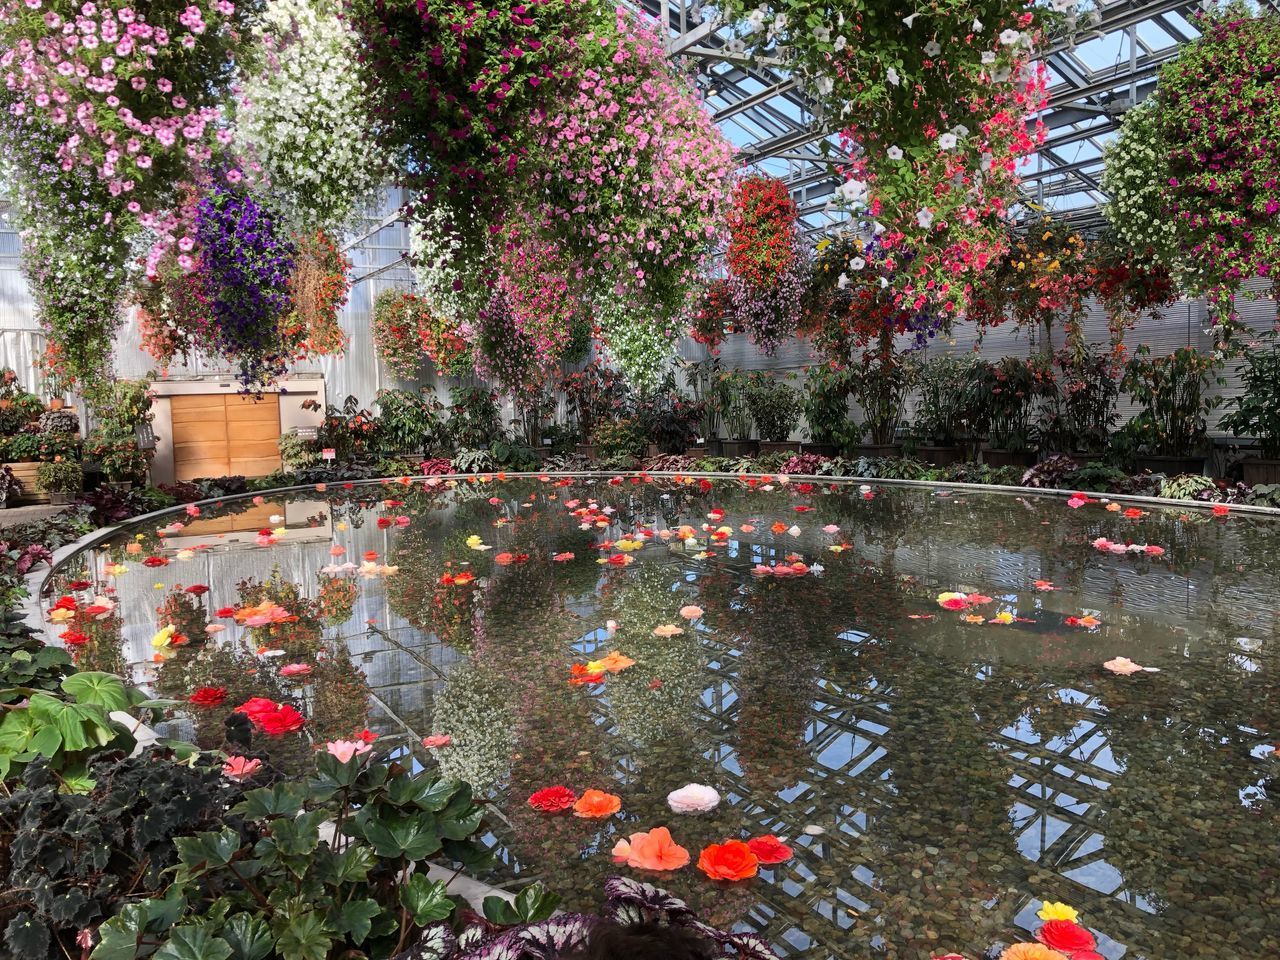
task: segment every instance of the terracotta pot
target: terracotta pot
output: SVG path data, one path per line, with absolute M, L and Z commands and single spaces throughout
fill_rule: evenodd
M 958 445 L 936 446 L 922 445 L 918 447 L 919 457 L 925 461 L 936 466 L 946 466 L 963 461 L 963 448 Z
M 799 454 L 801 450 L 801 445 L 800 441 L 760 441 L 759 446 L 760 454 L 779 453 L 786 453 Z
M 730 458 L 751 457 L 756 455 L 760 448 L 758 441 L 750 440 L 724 440 L 722 444 L 722 456 Z
M 65 405 L 65 399 L 58 397 L 50 399 L 48 406 L 49 410 L 56 411 L 63 409 Z
M 1014 467 L 1029 468 L 1037 463 L 1037 452 L 1029 450 L 1016 451 L 1005 449 L 996 449 L 984 448 L 981 452 L 981 459 L 984 464 L 994 467 Z
M 0 399 L 0 410 L 3 410 L 11 408 L 13 404 L 11 400 L 7 399 Z
M 51 505 L 68 505 L 74 502 L 76 494 L 68 492 L 50 492 L 49 496 Z
M 1203 474 L 1205 462 L 1205 458 L 1199 457 L 1139 456 L 1137 460 L 1138 469 L 1172 476 L 1183 474 Z
M 598 459 L 598 453 L 596 445 L 592 444 L 577 444 L 575 450 L 577 454 L 593 461 Z
M 1244 482 L 1251 486 L 1261 484 L 1275 484 L 1280 483 L 1280 459 L 1249 458 L 1241 461 Z

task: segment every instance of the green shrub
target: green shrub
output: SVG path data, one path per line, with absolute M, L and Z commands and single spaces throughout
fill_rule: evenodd
M 79 463 L 65 460 L 40 463 L 36 473 L 36 482 L 38 487 L 45 492 L 63 494 L 78 492 L 81 488 L 83 480 L 83 471 Z
M 787 440 L 799 421 L 801 410 L 801 395 L 799 391 L 783 382 L 780 378 L 757 371 L 749 375 L 744 392 L 745 402 L 758 431 L 762 442 L 781 442 Z

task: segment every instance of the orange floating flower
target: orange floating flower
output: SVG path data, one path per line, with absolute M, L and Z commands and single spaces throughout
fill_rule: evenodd
M 739 881 L 753 877 L 758 873 L 759 860 L 746 843 L 738 840 L 729 840 L 722 844 L 710 844 L 702 850 L 697 865 L 702 872 L 713 880 Z
M 611 816 L 621 810 L 621 800 L 619 796 L 595 789 L 587 789 L 582 794 L 573 805 L 574 815 L 581 818 L 603 818 Z
M 604 657 L 590 662 L 586 665 L 586 669 L 592 673 L 604 672 L 616 674 L 635 665 L 636 661 L 614 650 Z
M 586 665 L 575 663 L 570 666 L 570 675 L 569 683 L 572 685 L 588 685 L 602 682 L 604 678 L 603 672 L 593 671 Z
M 619 841 L 612 850 L 615 861 L 624 862 L 633 868 L 658 871 L 668 871 L 682 868 L 690 862 L 690 855 L 687 849 L 676 843 L 666 827 L 658 827 L 646 832 L 638 832 L 631 835 L 629 840 Z
M 673 624 L 665 624 L 654 628 L 653 634 L 660 637 L 668 638 L 685 633 L 683 629 Z
M 1004 950 L 1000 955 L 999 960 L 1068 960 L 1064 954 L 1038 943 L 1021 943 L 1012 945 Z

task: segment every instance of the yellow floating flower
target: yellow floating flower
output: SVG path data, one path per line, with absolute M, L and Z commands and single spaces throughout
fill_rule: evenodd
M 615 547 L 619 550 L 625 552 L 635 551 L 641 549 L 644 545 L 644 541 L 623 538 L 615 542 Z
M 1060 902 L 1045 901 L 1036 915 L 1043 921 L 1060 920 L 1066 920 L 1074 923 L 1078 922 L 1078 912 L 1070 906 Z
M 150 644 L 157 649 L 163 649 L 169 646 L 172 639 L 176 633 L 176 627 L 173 625 L 168 625 L 157 632 L 153 637 Z
M 105 573 L 110 576 L 117 577 L 125 574 L 128 570 L 127 565 L 120 563 L 122 564 L 107 564 L 104 569 Z
M 1014 615 L 1008 611 L 1000 611 L 988 622 L 1002 624 L 1010 624 L 1014 622 Z

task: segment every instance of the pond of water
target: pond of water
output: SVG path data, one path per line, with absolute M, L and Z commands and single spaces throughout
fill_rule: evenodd
M 712 923 L 761 932 L 782 954 L 812 958 L 925 958 L 951 951 L 978 958 L 995 942 L 1029 939 L 1042 900 L 1072 904 L 1108 959 L 1270 956 L 1280 949 L 1280 845 L 1276 841 L 1280 767 L 1280 522 L 1267 517 L 975 491 L 770 479 L 527 478 L 344 487 L 266 495 L 129 527 L 61 568 L 49 599 L 106 597 L 115 608 L 78 623 L 88 664 L 129 669 L 161 694 L 184 699 L 201 686 L 228 688 L 224 704 L 189 711 L 188 733 L 216 748 L 229 709 L 255 694 L 299 702 L 316 741 L 365 728 L 410 737 L 421 759 L 473 784 L 492 801 L 488 840 L 498 855 L 490 880 L 542 878 L 578 909 L 598 904 L 603 877 L 639 871 L 612 862 L 615 841 L 662 824 L 692 854 L 726 839 L 776 834 L 795 856 L 736 884 L 709 881 L 694 865 L 646 878 L 684 897 Z M 601 820 L 535 811 L 526 798 L 555 784 L 618 795 L 621 812 Z M 714 787 L 722 801 L 710 812 L 674 814 L 666 796 L 690 782 Z M 310 748 L 302 735 L 267 745 L 285 760 Z M 428 752 L 416 744 L 432 734 L 452 741 Z M 169 624 L 184 643 L 152 639 Z

